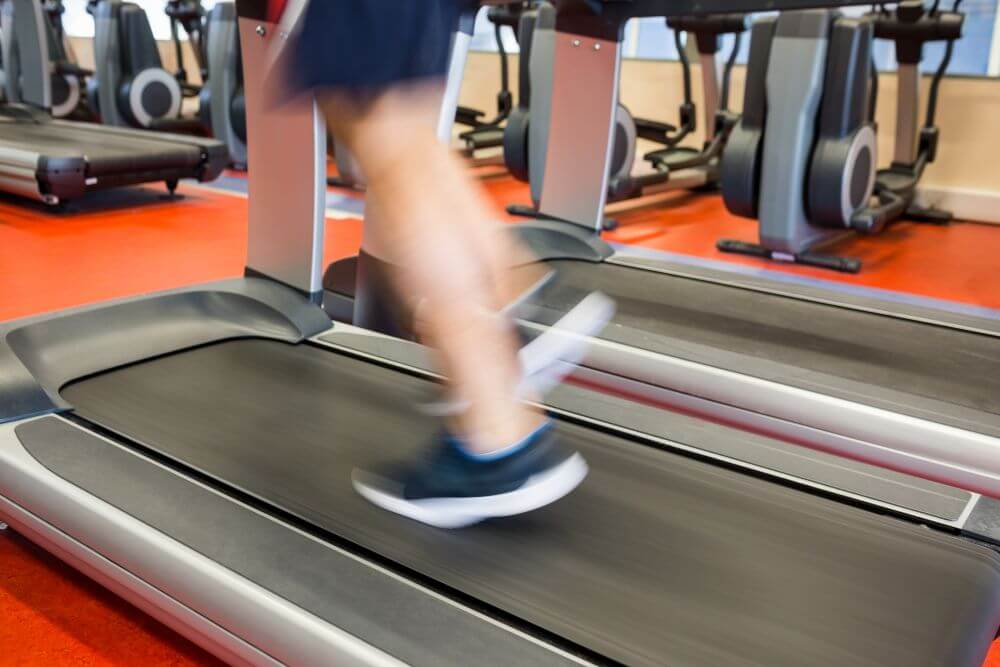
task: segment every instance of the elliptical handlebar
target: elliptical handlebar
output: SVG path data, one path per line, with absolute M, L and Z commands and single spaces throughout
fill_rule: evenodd
M 945 42 L 944 53 L 930 83 L 924 123 L 920 133 L 917 162 L 912 166 L 918 178 L 926 165 L 935 159 L 938 133 L 935 123 L 939 87 L 951 61 L 955 42 L 962 37 L 965 15 L 959 11 L 961 0 L 955 0 L 950 11 L 940 11 L 938 0 L 929 8 L 925 8 L 920 0 L 903 0 L 892 12 L 882 8 L 868 13 L 865 17 L 873 23 L 874 38 L 894 41 L 896 56 L 898 63 L 916 66 L 922 59 L 924 43 Z
M 923 44 L 940 41 L 953 42 L 962 37 L 965 15 L 957 11 L 942 11 L 925 9 L 920 0 L 907 0 L 900 3 L 893 12 L 872 12 L 866 15 L 873 24 L 875 38 L 895 41 L 897 62 L 908 64 L 915 64 L 921 61 Z
M 667 19 L 667 24 L 672 30 L 691 33 L 697 36 L 697 46 L 700 53 L 713 54 L 719 51 L 718 37 L 727 34 L 738 34 L 747 30 L 748 15 L 741 13 L 729 13 L 727 14 L 715 14 L 703 16 L 684 16 Z
M 716 133 L 721 133 L 724 139 L 733 123 L 728 114 L 728 106 L 731 76 L 741 44 L 741 37 L 748 24 L 748 15 L 739 13 L 687 17 L 674 17 L 666 19 L 666 25 L 672 31 L 682 73 L 683 89 L 683 100 L 679 110 L 679 128 L 662 122 L 648 128 L 639 126 L 639 136 L 664 145 L 665 149 L 654 151 L 646 155 L 646 159 L 658 164 L 659 157 L 674 149 L 697 128 L 697 108 L 693 101 L 691 78 L 691 65 L 680 33 L 694 34 L 697 49 L 701 55 L 714 55 L 720 50 L 719 37 L 726 34 L 734 34 L 734 42 L 724 66 L 720 95 L 711 134 L 712 138 L 701 151 L 696 152 L 694 157 L 680 163 L 693 165 L 712 159 L 723 145 L 715 140 Z
M 944 53 L 930 83 L 924 123 L 919 134 L 915 161 L 907 164 L 893 164 L 889 171 L 905 171 L 910 177 L 906 191 L 896 191 L 881 181 L 877 181 L 874 194 L 879 202 L 856 213 L 850 221 L 851 228 L 861 233 L 874 234 L 881 232 L 887 225 L 904 215 L 911 209 L 915 188 L 928 164 L 934 161 L 937 151 L 939 131 L 935 124 L 935 119 L 939 87 L 952 58 L 955 42 L 962 37 L 965 15 L 958 11 L 961 0 L 955 0 L 951 11 L 940 11 L 939 0 L 926 9 L 920 0 L 903 0 L 892 12 L 881 8 L 866 15 L 873 25 L 874 38 L 894 41 L 898 63 L 917 67 L 922 57 L 924 44 L 932 42 L 945 42 Z M 928 219 L 935 219 L 936 209 L 928 209 L 922 213 Z M 942 214 L 940 220 L 951 216 Z
M 187 72 L 183 65 L 183 54 L 178 27 L 182 27 L 187 34 L 192 47 L 202 81 L 207 79 L 207 66 L 204 42 L 204 22 L 206 14 L 200 0 L 168 0 L 164 10 L 170 20 L 171 32 L 171 38 L 174 44 L 178 68 L 175 76 L 184 90 L 186 96 L 197 95 L 199 88 L 188 83 Z

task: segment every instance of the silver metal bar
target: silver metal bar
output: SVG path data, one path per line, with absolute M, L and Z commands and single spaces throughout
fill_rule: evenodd
M 279 663 L 199 615 L 89 548 L 18 505 L 0 495 L 0 512 L 7 516 L 17 532 L 116 595 L 229 664 L 234 666 L 277 667 Z
M 919 72 L 916 64 L 900 64 L 897 71 L 897 113 L 894 152 L 893 161 L 911 165 L 917 159 L 917 142 L 919 99 Z
M 848 450 L 856 444 L 839 434 L 821 431 L 801 424 L 789 422 L 661 387 L 652 387 L 633 380 L 582 367 L 574 373 L 574 377 L 582 380 L 589 386 L 600 385 L 628 395 L 640 394 L 662 406 L 667 406 L 724 423 L 737 423 L 755 433 L 794 443 L 808 442 L 820 452 L 849 465 L 851 464 L 835 453 Z M 829 460 L 806 458 L 807 449 L 803 448 L 804 458 L 812 468 L 806 473 L 792 473 L 787 469 L 764 465 L 755 461 L 757 451 L 745 451 L 735 456 L 669 440 L 670 447 L 703 454 L 712 458 L 808 486 L 858 500 L 943 526 L 962 528 L 980 496 L 974 493 L 964 492 L 964 507 L 956 519 L 924 512 L 886 499 L 900 491 L 906 480 L 874 476 L 867 482 L 876 482 L 863 492 L 821 481 L 822 475 L 831 464 Z M 931 498 L 942 494 L 941 490 L 917 489 L 907 484 L 904 491 L 911 494 L 917 492 Z M 643 432 L 645 436 L 668 443 L 657 435 Z M 896 475 L 878 470 L 875 474 Z
M 284 103 L 274 98 L 274 88 L 286 64 L 282 57 L 272 58 L 276 40 L 286 40 L 288 34 L 277 30 L 275 25 L 240 17 L 239 24 L 245 71 L 260 73 L 246 78 L 245 87 L 248 143 L 248 160 L 253 166 L 248 175 L 250 192 L 247 261 L 248 269 L 279 281 L 316 298 L 322 293 L 322 260 L 326 188 L 325 178 L 326 150 L 326 133 L 324 119 L 311 95 L 303 95 Z
M 608 261 L 613 263 L 667 275 L 696 280 L 718 285 L 827 305 L 899 319 L 1000 338 L 1000 332 L 991 320 L 972 318 L 957 319 L 949 311 L 937 310 L 932 307 L 903 308 L 896 302 L 890 300 L 880 301 L 872 297 L 865 303 L 865 297 L 858 299 L 833 290 L 825 290 L 821 288 L 797 289 L 795 282 L 784 286 L 780 283 L 761 283 L 734 281 L 733 276 L 712 277 L 677 263 L 665 265 L 658 261 L 650 259 L 650 255 L 634 247 L 616 248 L 614 255 Z
M 0 191 L 31 198 L 51 204 L 58 203 L 58 198 L 40 193 L 38 180 L 34 172 L 9 168 L 4 168 L 0 178 Z
M 622 44 L 617 40 L 593 38 L 555 30 L 551 64 L 551 101 L 546 104 L 546 85 L 535 85 L 539 78 L 536 74 L 544 62 L 545 50 L 539 42 L 540 30 L 533 40 L 531 57 L 532 79 L 532 104 L 529 142 L 535 145 L 537 131 L 548 134 L 537 138 L 546 146 L 539 204 L 541 214 L 572 222 L 598 233 L 602 229 L 613 143 Z M 530 168 L 535 174 L 536 165 L 531 163 Z

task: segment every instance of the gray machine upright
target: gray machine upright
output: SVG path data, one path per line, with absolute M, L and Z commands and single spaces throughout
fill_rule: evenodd
M 246 119 L 245 98 L 239 35 L 235 2 L 219 2 L 209 12 L 206 23 L 207 95 L 203 93 L 200 102 L 200 112 L 206 119 L 213 136 L 228 145 L 232 165 L 244 170 L 247 166 Z
M 779 17 L 760 20 L 754 26 L 742 120 L 732 133 L 722 164 L 722 191 L 727 208 L 738 215 L 759 218 L 761 243 L 757 252 L 783 260 L 848 271 L 858 271 L 857 260 L 818 254 L 811 250 L 849 234 L 852 216 L 867 206 L 874 187 L 876 171 L 875 127 L 868 117 L 872 27 L 869 21 L 843 17 L 827 10 L 782 13 Z M 727 241 L 719 243 L 722 249 L 751 251 L 753 245 Z
M 97 107 L 103 123 L 123 127 L 152 127 L 156 121 L 177 119 L 180 115 L 183 96 L 180 84 L 174 76 L 163 68 L 144 11 L 133 4 L 119 0 L 99 0 L 93 12 L 95 27 L 94 48 L 96 67 L 97 93 Z M 145 28 L 131 29 L 138 22 L 145 22 Z M 122 39 L 133 39 L 133 43 L 123 44 Z
M 642 197 L 669 190 L 711 187 L 717 183 L 719 158 L 735 118 L 727 109 L 730 76 L 747 22 L 746 15 L 737 12 L 704 16 L 667 18 L 666 23 L 673 33 L 680 58 L 684 93 L 677 126 L 654 120 L 635 117 L 620 101 L 615 105 L 606 202 L 615 202 Z M 505 130 L 505 161 L 511 174 L 530 183 L 531 206 L 508 205 L 508 213 L 530 217 L 552 218 L 550 210 L 563 208 L 563 197 L 574 201 L 579 197 L 560 185 L 561 179 L 545 181 L 546 154 L 572 149 L 560 143 L 549 149 L 549 124 L 554 88 L 561 80 L 553 67 L 556 29 L 554 6 L 542 1 L 521 23 L 518 40 L 522 46 L 522 69 L 527 65 L 529 84 L 522 82 L 517 117 Z M 702 83 L 705 142 L 698 148 L 680 145 L 697 129 L 697 114 L 691 90 L 691 68 L 687 52 L 690 46 L 698 53 Z M 635 172 L 639 138 L 661 146 L 642 157 L 654 168 L 646 173 Z M 716 57 L 720 49 L 720 37 L 731 34 L 734 38 L 720 86 Z M 573 118 L 560 115 L 555 120 L 561 124 L 573 124 Z M 603 229 L 613 228 L 617 223 L 612 220 L 601 220 Z M 542 210 L 540 202 L 544 197 L 554 209 Z M 583 48 L 585 40 L 577 40 L 578 48 Z M 595 99 L 580 103 L 593 105 Z M 526 91 L 531 100 L 524 99 Z
M 0 5 L 0 45 L 4 67 L 5 98 L 11 103 L 24 102 L 48 110 L 52 105 L 52 94 L 51 81 L 48 70 L 49 35 L 46 29 L 46 20 L 40 3 L 30 0 L 4 0 Z M 36 47 L 31 48 L 29 43 Z
M 876 233 L 904 215 L 915 220 L 946 223 L 950 214 L 916 204 L 916 186 L 924 168 L 936 155 L 938 131 L 933 121 L 940 81 L 962 29 L 962 14 L 924 8 L 920 2 L 905 2 L 891 12 L 881 9 L 854 20 L 823 10 L 788 13 L 759 21 L 754 27 L 742 121 L 733 131 L 722 164 L 722 191 L 727 208 L 735 214 L 759 220 L 759 243 L 719 240 L 719 250 L 854 273 L 862 268 L 859 259 L 820 252 L 828 245 L 854 233 Z M 871 44 L 875 37 L 894 41 L 899 65 L 895 155 L 890 168 L 877 170 L 874 111 L 877 74 L 872 71 Z M 918 130 L 918 67 L 924 42 L 946 41 L 945 55 L 931 83 L 926 124 Z

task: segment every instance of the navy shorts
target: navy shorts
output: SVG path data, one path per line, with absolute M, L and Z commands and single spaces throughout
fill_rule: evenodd
M 468 0 L 310 0 L 295 52 L 295 78 L 301 87 L 311 89 L 336 89 L 370 94 L 397 83 L 418 79 L 440 77 L 446 73 L 451 39 L 462 7 Z

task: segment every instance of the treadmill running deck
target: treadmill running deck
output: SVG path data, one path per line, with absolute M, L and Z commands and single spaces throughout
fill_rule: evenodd
M 350 470 L 412 454 L 432 436 L 438 426 L 411 407 L 434 392 L 430 383 L 323 349 L 257 340 L 239 340 L 208 346 L 111 371 L 64 387 L 63 396 L 86 418 L 427 577 L 608 658 L 631 664 L 713 665 L 968 665 L 1000 623 L 1000 561 L 994 553 L 967 541 L 568 423 L 559 427 L 587 458 L 592 472 L 578 492 L 538 513 L 455 531 L 438 531 L 378 510 L 359 498 L 350 487 Z
M 1000 337 L 958 330 L 697 280 L 646 271 L 612 263 L 594 264 L 569 260 L 549 262 L 561 272 L 557 287 L 544 290 L 537 299 L 539 322 L 550 325 L 584 291 L 600 290 L 612 296 L 618 305 L 614 322 L 601 334 L 602 338 L 653 352 L 681 357 L 797 387 L 925 418 L 930 411 L 936 421 L 1000 437 Z

